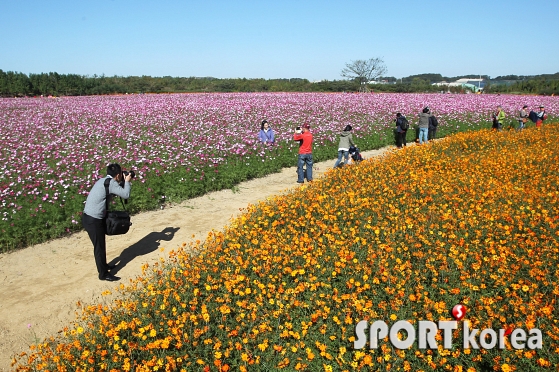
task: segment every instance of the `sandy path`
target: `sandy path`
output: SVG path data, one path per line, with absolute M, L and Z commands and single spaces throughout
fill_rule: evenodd
M 98 280 L 93 255 L 93 249 L 86 232 L 82 231 L 66 238 L 59 239 L 0 256 L 0 371 L 11 371 L 11 358 L 14 354 L 28 350 L 28 345 L 55 334 L 76 319 L 77 303 L 104 303 L 108 300 L 100 294 L 104 291 L 115 288 L 118 284 Z M 107 258 L 109 263 L 120 256 L 117 275 L 122 278 L 120 282 L 125 284 L 142 273 L 141 267 L 145 263 L 153 263 L 166 256 L 167 252 L 193 240 L 192 235 L 197 239 L 203 240 L 212 229 L 221 229 L 246 206 L 296 187 L 296 166 L 266 177 L 241 183 L 235 191 L 225 190 L 208 194 L 159 211 L 148 212 L 132 216 L 133 225 L 127 235 L 107 237 Z M 314 164 L 315 179 L 320 177 L 333 166 L 334 160 Z M 365 158 L 382 154 L 387 148 L 362 153 Z

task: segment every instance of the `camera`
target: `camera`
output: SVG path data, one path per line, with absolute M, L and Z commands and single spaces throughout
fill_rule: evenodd
M 295 132 L 298 134 L 300 134 L 302 131 L 301 127 L 299 126 L 297 126 Z
M 125 184 L 124 177 L 128 176 L 130 174 L 132 179 L 133 178 L 135 177 L 135 172 L 132 170 L 128 171 L 122 170 L 122 172 L 123 178 L 122 178 L 120 183 L 118 184 L 122 187 L 124 187 Z
M 122 173 L 124 177 L 128 176 L 130 174 L 132 179 L 135 178 L 135 172 L 133 170 L 127 171 L 123 170 Z

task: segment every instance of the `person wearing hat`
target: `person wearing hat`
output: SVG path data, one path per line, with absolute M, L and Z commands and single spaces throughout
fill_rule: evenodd
M 298 128 L 297 129 L 293 137 L 293 141 L 299 141 L 299 146 L 298 165 L 297 172 L 298 178 L 297 183 L 304 183 L 305 177 L 309 183 L 313 180 L 312 174 L 313 166 L 312 147 L 313 137 L 310 131 L 310 125 L 306 122 L 302 127 L 302 129 Z M 302 168 L 306 165 L 306 169 Z
M 541 127 L 542 123 L 547 117 L 543 104 L 539 106 L 539 111 L 537 114 L 536 126 L 537 128 Z
M 517 119 L 519 124 L 519 126 L 517 129 L 517 131 L 521 131 L 523 130 L 528 119 L 528 112 L 525 110 L 529 107 L 526 105 L 525 104 L 519 112 L 519 115 Z

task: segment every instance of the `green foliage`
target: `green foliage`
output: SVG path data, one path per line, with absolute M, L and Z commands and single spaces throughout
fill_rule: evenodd
M 4 252 L 23 247 L 28 245 L 37 244 L 45 241 L 63 236 L 81 229 L 81 213 L 85 199 L 84 197 L 78 194 L 78 190 L 74 188 L 68 188 L 65 193 L 65 197 L 61 197 L 60 203 L 54 204 L 42 201 L 41 198 L 36 197 L 32 199 L 22 200 L 22 205 L 25 205 L 21 209 L 15 210 L 10 221 L 0 221 L 0 251 Z
M 404 78 L 402 78 L 402 82 L 411 83 L 415 80 L 418 79 L 425 81 L 429 83 L 442 82 L 440 81 L 446 80 L 441 76 L 443 75 L 439 74 L 429 73 L 431 74 L 426 74 L 412 75 L 408 77 Z
M 153 77 L 149 76 L 109 77 L 104 75 L 84 76 L 73 74 L 64 75 L 53 72 L 27 75 L 10 71 L 6 72 L 0 70 L 0 97 L 43 96 L 65 96 L 146 93 L 217 92 L 356 92 L 362 89 L 358 79 L 312 82 L 302 78 L 278 79 L 218 79 L 210 77 Z M 544 94 L 559 94 L 559 74 L 548 74 L 529 77 L 512 75 L 490 81 L 490 86 L 486 87 L 487 92 Z M 442 81 L 452 81 L 464 77 L 478 78 L 480 75 L 467 75 L 449 78 L 435 73 L 408 76 L 401 79 L 391 77 L 379 78 L 390 83 L 367 86 L 372 90 L 380 92 L 437 92 L 441 88 L 430 84 Z M 463 88 L 454 88 L 450 91 L 461 93 Z M 489 76 L 481 76 L 489 82 Z M 511 80 L 502 80 L 510 76 Z
M 334 81 L 331 86 L 327 84 L 316 85 L 305 79 L 298 78 L 288 79 L 222 79 L 189 77 L 189 78 L 165 76 L 160 78 L 147 76 L 114 77 L 98 76 L 63 75 L 56 73 L 47 73 L 25 75 L 21 73 L 7 72 L 0 71 L 0 96 L 6 97 L 50 95 L 57 96 L 97 95 L 137 93 L 210 92 L 247 92 L 280 91 L 284 92 L 299 91 L 340 91 L 357 89 L 352 83 Z
M 512 84 L 508 85 L 504 84 L 500 85 L 493 85 L 489 88 L 491 92 L 510 93 L 526 93 L 544 95 L 559 94 L 559 80 L 552 80 L 539 79 L 535 80 L 529 80 L 516 82 Z

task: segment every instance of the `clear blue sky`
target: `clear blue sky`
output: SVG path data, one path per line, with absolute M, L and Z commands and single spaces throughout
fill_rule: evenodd
M 75 1 L 1 0 L 0 5 L 0 70 L 27 73 L 56 72 L 64 74 L 123 76 L 210 76 L 220 78 L 305 78 L 312 81 L 342 79 L 340 72 L 346 63 L 356 59 L 383 58 L 387 67 L 387 76 L 403 77 L 424 73 L 439 73 L 449 77 L 466 74 L 482 74 L 494 77 L 507 74 L 530 75 L 559 72 L 559 45 L 555 23 L 559 14 L 559 0 L 396 0 L 390 1 L 358 0 L 152 0 L 79 0 Z

